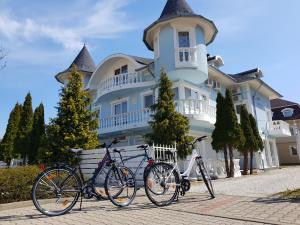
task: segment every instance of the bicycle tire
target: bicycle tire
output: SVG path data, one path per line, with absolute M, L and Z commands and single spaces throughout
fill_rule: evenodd
M 38 211 L 47 216 L 58 216 L 63 215 L 67 213 L 74 207 L 78 200 L 80 196 L 82 184 L 80 179 L 76 173 L 73 174 L 73 172 L 70 168 L 64 166 L 61 166 L 57 167 L 52 167 L 47 169 L 43 172 L 39 174 L 34 183 L 31 192 L 31 197 L 34 205 Z M 78 190 L 79 191 L 74 193 L 77 193 L 71 203 L 66 209 L 59 211 L 49 211 L 45 210 L 40 204 L 38 199 L 37 201 L 37 192 L 38 184 L 39 186 L 41 180 L 52 172 L 53 171 L 64 171 L 73 175 L 69 176 L 72 177 L 76 183 Z
M 203 180 L 208 190 L 209 194 L 210 194 L 212 199 L 215 198 L 215 195 L 213 187 L 211 180 L 211 178 L 203 162 L 204 161 L 202 161 L 198 163 L 199 169 Z
M 134 174 L 129 168 L 122 166 L 120 167 L 112 167 L 107 174 L 105 181 L 105 190 L 109 200 L 116 206 L 119 207 L 125 207 L 131 204 L 133 201 L 136 195 L 137 189 L 136 182 Z M 126 186 L 128 188 L 128 186 L 132 188 L 133 188 L 133 192 L 131 196 L 127 202 L 122 202 L 125 197 L 121 196 L 120 196 L 124 190 L 123 187 L 117 193 L 113 194 L 110 191 L 109 185 L 110 179 L 111 177 L 115 177 L 119 182 L 120 178 L 120 177 L 116 175 L 116 171 L 117 171 L 121 172 L 122 177 L 121 179 L 125 178 Z M 130 175 L 130 179 L 126 178 L 124 177 L 129 177 Z M 130 180 L 132 181 L 127 181 L 126 179 Z M 127 188 L 127 196 L 128 194 L 128 190 Z
M 156 163 L 154 164 L 149 168 L 148 169 L 144 183 L 145 191 L 148 198 L 153 204 L 159 207 L 162 207 L 167 206 L 173 203 L 179 192 L 180 182 L 179 175 L 177 171 L 173 170 L 173 166 L 167 163 L 159 162 L 161 163 Z M 160 185 L 163 190 L 161 193 L 154 192 L 150 186 L 149 184 L 153 182 L 151 177 L 151 173 L 155 173 L 157 172 L 153 171 L 159 167 L 161 167 L 165 169 L 165 170 L 172 171 L 173 176 L 175 180 L 175 188 L 174 192 L 169 199 L 162 201 L 158 201 L 150 194 L 154 194 L 154 196 L 162 196 L 166 194 L 166 189 L 168 189 L 169 188 L 163 187 L 162 183 L 165 181 L 160 181 Z

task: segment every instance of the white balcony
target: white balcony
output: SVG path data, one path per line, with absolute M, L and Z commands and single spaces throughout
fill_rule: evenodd
M 280 120 L 276 121 L 272 121 L 270 126 L 269 133 L 269 134 L 274 136 L 277 137 L 290 137 L 291 135 L 290 127 L 288 123 Z
M 198 67 L 197 52 L 197 48 L 193 47 L 195 48 L 179 48 L 175 49 L 175 63 L 177 68 L 180 67 Z
M 145 109 L 137 111 L 136 111 L 114 115 L 101 119 L 100 120 L 100 134 L 102 133 L 106 133 L 120 131 L 128 129 L 143 127 L 148 126 L 148 121 L 152 120 L 151 119 L 151 115 L 154 113 L 149 109 Z
M 148 77 L 144 75 L 137 73 L 125 73 L 123 74 L 111 76 L 101 82 L 97 90 L 97 99 L 107 93 L 119 90 L 130 88 L 142 87 L 151 85 L 155 83 L 155 82 L 149 75 Z
M 216 108 L 212 106 L 209 105 L 206 101 L 200 100 L 177 100 L 179 101 L 175 101 L 176 109 L 180 113 L 196 120 L 199 120 L 208 122 L 212 124 L 215 124 L 216 120 Z

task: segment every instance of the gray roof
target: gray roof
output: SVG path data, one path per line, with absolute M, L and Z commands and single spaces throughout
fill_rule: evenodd
M 185 0 L 168 0 L 163 10 L 159 19 L 159 20 L 163 19 L 172 18 L 175 16 L 177 17 L 182 16 L 194 16 L 196 15 L 188 4 Z
M 67 69 L 71 69 L 71 68 L 73 64 L 76 65 L 78 70 L 80 71 L 89 72 L 93 73 L 95 71 L 96 67 L 96 66 L 88 50 L 85 45 L 83 47 L 75 59 L 71 64 L 69 68 Z
M 157 24 L 165 21 L 179 17 L 197 17 L 203 19 L 207 21 L 213 25 L 215 29 L 215 32 L 213 37 L 208 44 L 210 44 L 214 39 L 218 32 L 217 28 L 214 23 L 210 20 L 204 17 L 193 12 L 193 11 L 186 1 L 187 0 L 167 0 L 167 2 L 158 20 L 157 20 L 144 30 L 144 35 L 143 40 L 146 45 L 148 49 L 153 51 L 153 48 L 147 43 L 146 38 L 148 31 L 152 28 Z
M 261 72 L 259 68 L 255 68 L 257 69 L 254 69 L 243 72 L 236 74 L 229 74 L 229 76 L 236 80 L 237 83 L 241 83 L 247 81 L 259 79 L 261 78 L 260 72 L 261 74 Z
M 65 73 L 71 72 L 72 66 L 75 64 L 79 72 L 85 72 L 85 73 L 90 75 L 95 71 L 96 67 L 96 66 L 86 46 L 85 44 L 79 53 L 69 67 L 65 70 L 57 74 L 55 77 L 58 82 L 61 82 L 59 76 Z
M 137 62 L 144 65 L 148 65 L 154 62 L 154 60 L 152 59 L 141 57 L 129 55 L 127 56 L 131 57 Z
M 282 99 L 273 99 L 275 100 L 271 100 L 271 107 L 274 108 L 280 108 L 285 107 L 292 106 L 296 105 L 297 106 L 300 104 L 293 102 Z

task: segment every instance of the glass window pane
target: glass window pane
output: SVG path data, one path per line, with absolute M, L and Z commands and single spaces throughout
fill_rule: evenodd
M 122 65 L 121 72 L 122 73 L 128 73 L 128 67 L 129 66 L 125 65 L 123 67 Z
M 122 113 L 127 113 L 127 101 L 126 101 L 122 103 Z
M 150 108 L 153 104 L 153 95 L 146 95 L 148 96 L 144 96 L 144 108 Z
M 174 100 L 179 100 L 179 89 L 178 88 L 174 88 L 173 91 L 173 92 L 175 96 L 174 95 Z
M 188 99 L 192 97 L 192 92 L 190 88 L 185 88 L 185 99 Z
M 189 32 L 178 32 L 179 47 L 182 48 L 189 48 L 190 46 Z
M 121 114 L 122 112 L 121 108 L 121 104 L 116 104 L 114 107 L 114 111 L 115 115 Z
M 120 69 L 116 69 L 115 71 L 115 75 L 117 75 L 121 74 L 121 70 Z

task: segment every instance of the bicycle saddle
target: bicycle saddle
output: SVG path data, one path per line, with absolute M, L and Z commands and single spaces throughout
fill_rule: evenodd
M 144 149 L 148 148 L 149 145 L 141 145 L 136 148 Z
M 124 152 L 127 150 L 123 149 L 114 149 L 113 152 L 121 154 L 119 153 Z
M 69 149 L 70 152 L 77 154 L 81 154 L 83 150 L 84 149 Z

